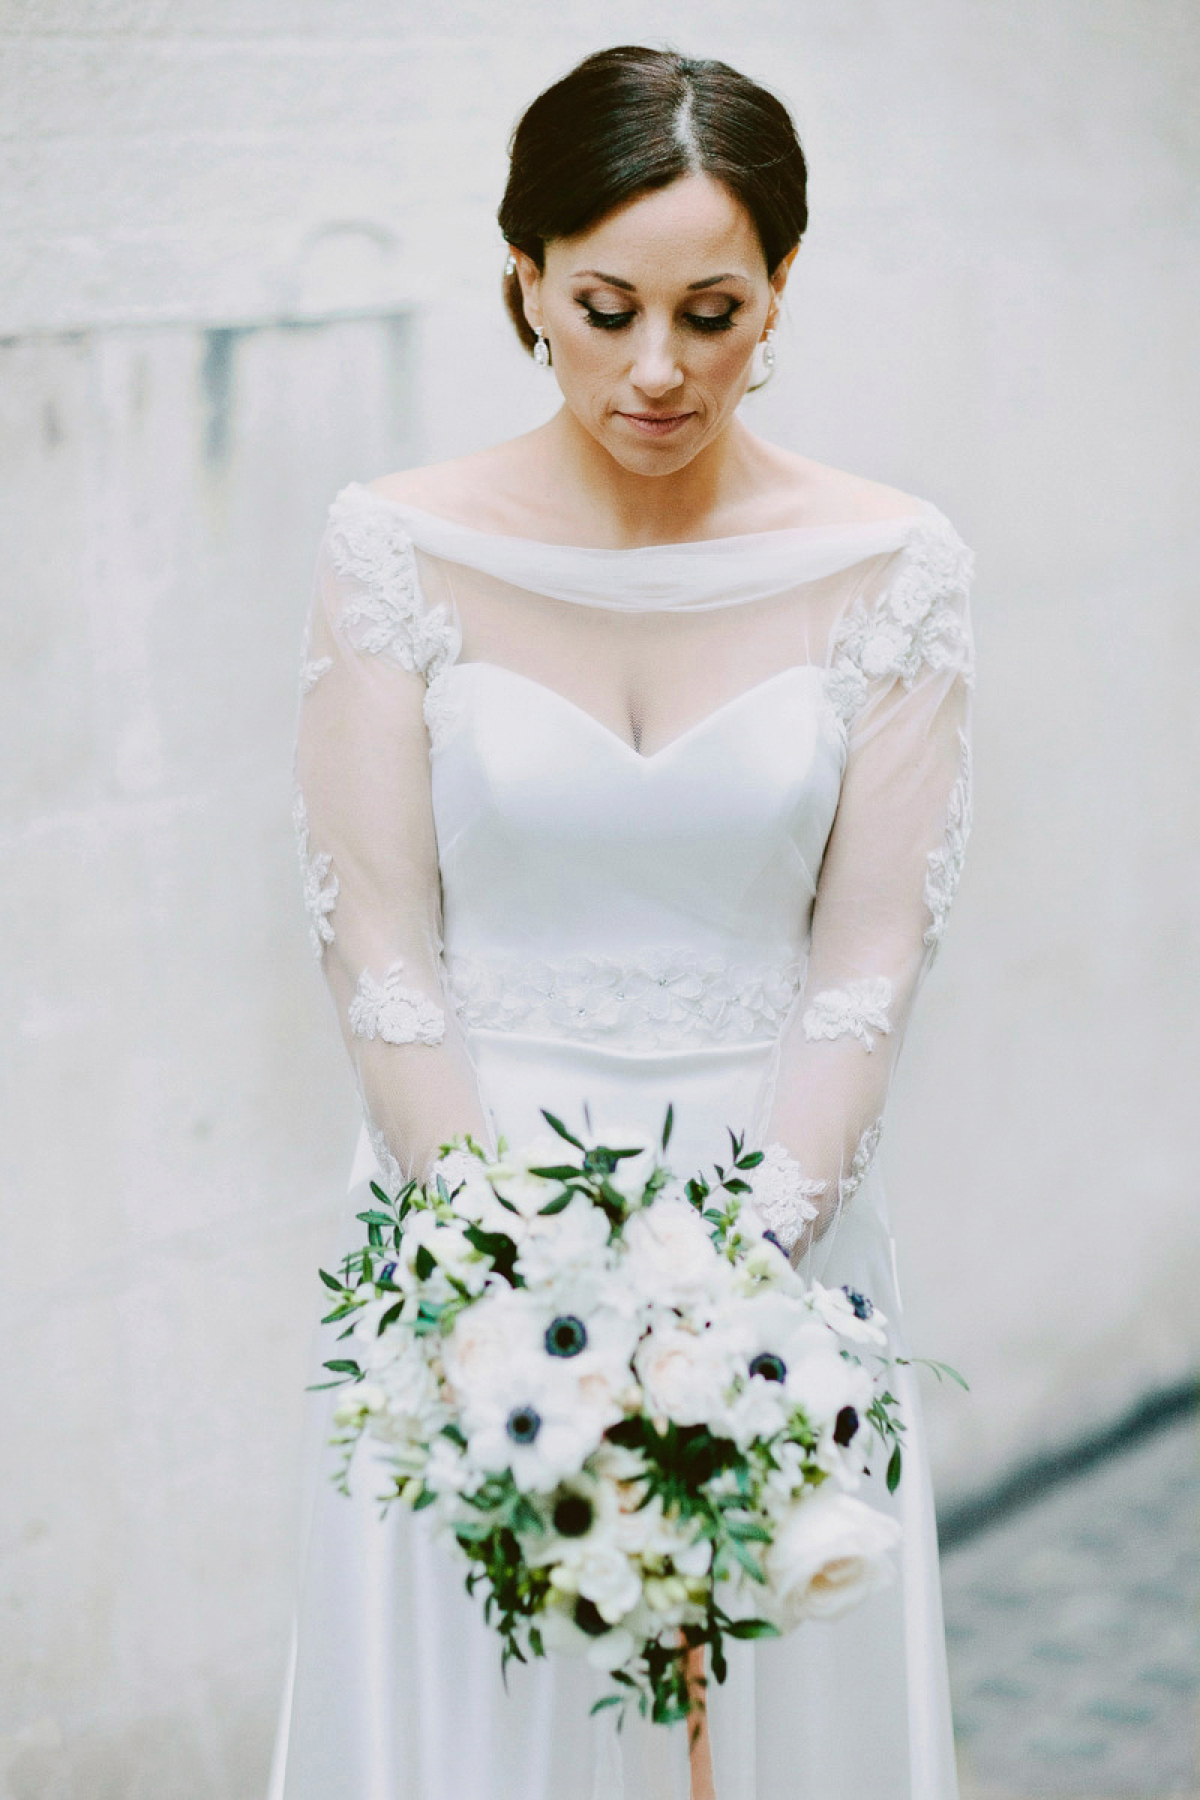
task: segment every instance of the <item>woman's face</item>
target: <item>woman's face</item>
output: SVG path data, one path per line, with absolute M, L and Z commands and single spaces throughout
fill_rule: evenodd
M 528 320 L 549 339 L 554 373 L 573 416 L 624 468 L 639 474 L 665 474 L 682 468 L 728 424 L 751 379 L 755 347 L 774 320 L 793 251 L 770 278 L 753 220 L 723 183 L 695 174 L 635 199 L 578 235 L 549 241 L 541 274 L 529 257 L 516 253 Z

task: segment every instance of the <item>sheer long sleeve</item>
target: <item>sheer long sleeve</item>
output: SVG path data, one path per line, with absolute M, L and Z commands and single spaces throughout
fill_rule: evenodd
M 446 608 L 430 608 L 422 597 L 413 548 L 398 523 L 344 495 L 335 500 L 319 553 L 305 640 L 295 760 L 295 819 L 312 947 L 323 966 L 355 1071 L 371 1142 L 387 1182 L 426 1175 L 440 1144 L 465 1131 L 488 1143 L 490 1132 L 467 1048 L 448 1000 L 441 955 L 440 885 L 432 803 L 427 714 L 441 674 L 458 652 L 458 630 Z
M 971 819 L 970 710 L 973 658 L 967 603 L 973 558 L 940 514 L 883 571 L 875 597 L 861 598 L 830 634 L 827 686 L 847 735 L 847 759 L 838 808 L 817 883 L 806 974 L 759 1097 L 754 1136 L 767 1153 L 757 1182 L 765 1211 L 785 1247 L 815 1271 L 828 1249 L 830 1230 L 862 1184 L 879 1145 L 887 1093 L 915 996 L 941 939 L 959 878 Z

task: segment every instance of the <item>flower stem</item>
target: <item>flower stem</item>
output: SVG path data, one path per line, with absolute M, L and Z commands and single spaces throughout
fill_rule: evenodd
M 686 1652 L 685 1667 L 691 1709 L 687 1723 L 689 1740 L 690 1800 L 716 1800 L 716 1794 L 706 1706 L 705 1648 L 701 1645 Z

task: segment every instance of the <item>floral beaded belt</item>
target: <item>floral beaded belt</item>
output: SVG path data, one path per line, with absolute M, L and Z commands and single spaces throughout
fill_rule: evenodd
M 626 959 L 579 955 L 556 960 L 450 955 L 445 958 L 451 997 L 464 1027 L 613 1043 L 640 1049 L 771 1041 L 779 1034 L 805 973 L 803 959 L 737 962 L 717 954 L 651 949 Z

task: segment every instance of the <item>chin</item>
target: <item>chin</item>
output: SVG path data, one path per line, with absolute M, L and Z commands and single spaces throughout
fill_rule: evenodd
M 600 440 L 615 462 L 628 472 L 644 476 L 654 476 L 674 473 L 687 466 L 704 446 L 707 437 L 689 438 L 688 443 L 631 444 L 615 432 L 600 433 Z

